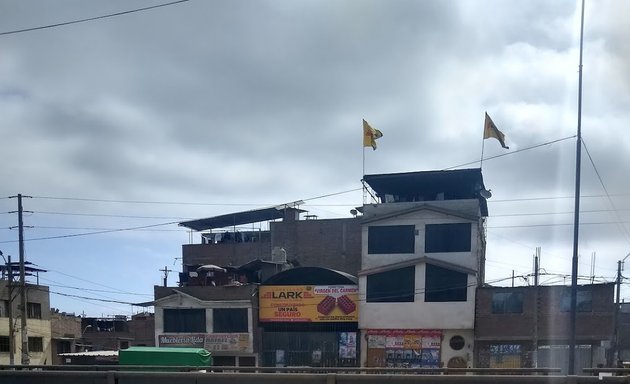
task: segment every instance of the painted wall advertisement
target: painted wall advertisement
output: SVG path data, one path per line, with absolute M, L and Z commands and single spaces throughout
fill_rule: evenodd
M 177 335 L 159 335 L 158 340 L 160 347 L 186 347 L 203 348 L 209 351 L 220 352 L 251 352 L 249 334 L 245 333 L 216 333 L 214 334 L 199 334 Z
M 261 286 L 259 290 L 259 318 L 261 322 L 354 322 L 358 321 L 357 303 L 358 299 L 358 286 L 354 285 L 324 286 L 308 286 L 292 285 L 290 286 Z

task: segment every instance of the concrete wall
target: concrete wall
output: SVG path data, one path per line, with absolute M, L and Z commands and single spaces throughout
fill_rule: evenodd
M 352 274 L 356 276 L 360 268 L 361 248 L 361 226 L 359 218 L 345 218 L 343 219 L 308 220 L 271 223 L 272 247 L 283 247 L 287 254 L 287 261 L 297 260 L 300 266 L 313 266 L 330 268 Z

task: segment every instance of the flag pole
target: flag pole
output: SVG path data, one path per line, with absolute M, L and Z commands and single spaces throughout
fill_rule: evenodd
M 361 179 L 363 195 L 363 204 L 366 204 L 367 196 L 365 183 L 363 179 L 364 179 L 365 173 L 365 146 L 362 146 L 363 157 L 362 164 L 362 175 Z
M 482 169 L 483 161 L 484 148 L 485 142 L 485 120 L 484 122 L 484 128 L 482 136 L 482 146 L 481 150 L 480 165 L 480 169 Z

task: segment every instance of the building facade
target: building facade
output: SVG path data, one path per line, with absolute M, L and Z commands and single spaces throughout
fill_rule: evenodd
M 212 352 L 213 364 L 219 366 L 256 366 L 258 362 L 259 333 L 257 329 L 258 320 L 256 287 L 250 283 L 245 285 L 219 286 L 188 286 L 176 288 L 155 286 L 155 345 L 162 347 L 200 347 Z
M 359 361 L 358 346 L 358 291 L 356 276 L 326 268 L 316 267 L 297 267 L 277 274 L 263 282 L 259 288 L 259 322 L 262 330 L 261 365 L 282 367 L 291 366 L 339 367 L 344 366 L 358 366 Z
M 565 374 L 568 370 L 568 349 L 570 338 L 570 286 L 527 286 L 525 287 L 482 287 L 477 290 L 475 337 L 475 353 L 478 367 L 501 368 L 515 368 L 546 367 L 561 368 Z M 581 372 L 584 367 L 611 366 L 613 353 L 611 346 L 614 335 L 614 284 L 578 285 L 576 315 L 576 345 L 575 372 Z
M 27 355 L 30 364 L 37 365 L 52 364 L 51 321 L 49 291 L 47 286 L 31 284 L 26 284 L 27 305 L 26 310 L 26 332 L 28 339 L 27 344 L 28 350 Z M 22 364 L 22 333 L 21 322 L 18 318 L 21 314 L 18 306 L 19 300 L 19 290 L 14 281 L 12 285 L 8 285 L 8 279 L 1 279 L 0 284 L 0 364 L 10 364 L 12 354 L 15 364 Z M 13 332 L 13 353 L 10 349 L 9 307 L 11 307 L 14 327 Z
M 483 281 L 485 257 L 485 239 L 484 224 L 488 209 L 483 194 L 485 190 L 480 169 L 465 170 L 375 175 L 367 175 L 363 178 L 377 197 L 378 203 L 364 205 L 362 211 L 362 255 L 359 276 L 359 326 L 362 340 L 367 340 L 361 347 L 361 365 L 379 367 L 473 367 L 475 290 Z

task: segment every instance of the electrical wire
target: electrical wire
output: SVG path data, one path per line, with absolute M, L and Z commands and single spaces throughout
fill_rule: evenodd
M 602 187 L 607 197 L 609 204 L 613 207 L 613 211 L 615 214 L 618 226 L 620 230 L 625 236 L 628 243 L 630 244 L 630 233 L 626 227 L 621 223 L 624 223 L 619 216 L 619 215 L 607 189 L 599 172 L 584 141 L 582 141 L 582 145 L 583 145 L 587 153 L 587 155 L 595 172 Z
M 168 6 L 186 2 L 191 0 L 179 0 L 176 1 L 140 8 L 105 15 L 88 18 L 81 19 L 42 26 L 9 31 L 0 32 L 0 36 L 15 34 L 34 31 L 39 30 L 59 27 L 74 24 L 97 20 L 119 16 L 154 9 Z

